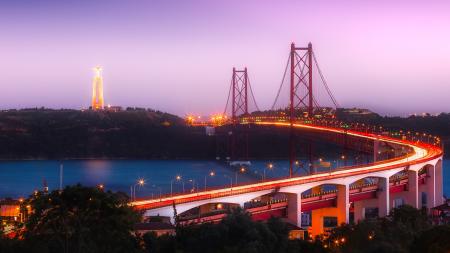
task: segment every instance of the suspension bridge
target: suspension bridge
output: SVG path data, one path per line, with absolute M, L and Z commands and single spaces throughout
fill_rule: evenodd
M 199 190 L 194 192 L 174 194 L 136 200 L 131 204 L 144 211 L 146 216 L 162 215 L 172 217 L 176 214 L 181 224 L 194 224 L 220 221 L 231 207 L 240 206 L 249 212 L 255 220 L 264 220 L 271 216 L 278 216 L 299 227 L 308 227 L 313 235 L 321 234 L 329 228 L 341 223 L 360 220 L 372 216 L 380 217 L 388 215 L 392 208 L 405 204 L 429 210 L 443 202 L 442 173 L 442 162 L 443 150 L 441 140 L 437 137 L 422 133 L 407 131 L 386 131 L 382 128 L 370 126 L 365 124 L 340 122 L 335 116 L 335 112 L 339 105 L 324 77 L 319 65 L 311 43 L 304 47 L 298 47 L 292 43 L 280 85 L 271 108 L 263 111 L 258 106 L 250 81 L 248 69 L 233 69 L 227 100 L 222 114 L 213 116 L 208 120 L 204 121 L 190 115 L 186 119 L 187 123 L 193 126 L 203 126 L 226 129 L 225 133 L 230 133 L 230 160 L 248 159 L 248 136 L 254 127 L 270 127 L 274 131 L 285 129 L 289 131 L 289 173 L 286 177 L 226 187 Z M 374 155 L 371 162 L 350 166 L 342 166 L 329 171 L 315 171 L 311 166 L 308 175 L 300 175 L 295 171 L 298 161 L 297 136 L 300 132 L 354 149 Z M 381 158 L 380 152 L 390 152 L 389 156 Z

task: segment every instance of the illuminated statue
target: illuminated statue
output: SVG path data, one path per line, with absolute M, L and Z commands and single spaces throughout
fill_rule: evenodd
M 95 110 L 99 110 L 103 109 L 104 105 L 103 90 L 103 86 L 102 69 L 99 65 L 94 68 L 95 75 L 94 76 L 93 83 L 92 104 L 92 109 Z

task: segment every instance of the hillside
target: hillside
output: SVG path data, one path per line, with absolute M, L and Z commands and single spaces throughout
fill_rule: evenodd
M 169 158 L 189 157 L 194 154 L 201 157 L 206 156 L 204 148 L 197 151 L 196 147 L 202 146 L 202 138 L 195 140 L 196 144 L 190 143 L 195 135 L 204 136 L 200 128 L 198 133 L 192 129 L 185 127 L 183 120 L 179 117 L 158 111 L 139 109 L 130 109 L 118 112 L 38 109 L 27 109 L 23 110 L 10 110 L 0 112 L 0 159 L 50 159 L 75 158 Z

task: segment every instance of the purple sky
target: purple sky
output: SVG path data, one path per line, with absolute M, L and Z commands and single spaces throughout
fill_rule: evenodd
M 181 115 L 192 113 L 208 114 L 222 112 L 225 103 L 232 67 L 248 67 L 255 96 L 261 108 L 270 108 L 278 88 L 291 41 L 301 45 L 311 41 L 329 85 L 341 105 L 347 107 L 365 107 L 381 113 L 399 115 L 417 112 L 450 112 L 450 1 L 369 1 L 291 1 L 234 0 L 212 1 L 125 1 L 121 0 L 87 1 L 38 1 L 0 0 L 0 108 L 16 108 L 40 106 L 55 108 L 80 108 L 89 106 L 91 92 L 92 68 L 97 65 L 103 66 L 105 102 L 113 105 L 149 107 Z

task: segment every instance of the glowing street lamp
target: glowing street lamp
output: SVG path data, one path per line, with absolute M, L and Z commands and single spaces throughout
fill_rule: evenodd
M 141 178 L 142 179 L 138 179 L 136 184 L 135 184 L 131 187 L 131 191 L 132 199 L 136 200 L 136 186 L 140 186 L 141 187 L 145 184 L 145 180 Z
M 204 187 L 205 191 L 207 187 L 207 177 L 209 176 L 205 175 L 204 180 Z M 211 171 L 208 175 L 211 177 L 215 176 L 215 172 L 213 171 Z
M 190 192 L 194 192 L 196 188 L 195 185 L 195 179 L 189 179 L 188 181 L 192 183 L 192 187 Z
M 238 182 L 237 178 L 238 180 L 238 171 L 236 171 L 235 174 L 235 182 L 236 186 Z M 245 173 L 246 171 L 245 167 L 241 167 L 239 171 L 241 173 Z
M 263 180 L 267 179 L 266 178 L 266 168 L 267 167 L 267 169 L 272 170 L 274 167 L 275 166 L 271 163 L 267 164 L 267 165 L 265 168 L 264 166 L 263 175 Z M 296 161 L 297 166 L 298 165 L 298 161 Z
M 184 181 L 183 181 L 181 176 L 179 175 L 177 175 L 174 180 L 173 178 L 171 181 L 171 197 L 173 194 L 173 182 L 176 181 L 180 181 L 182 184 L 183 194 L 184 192 Z

